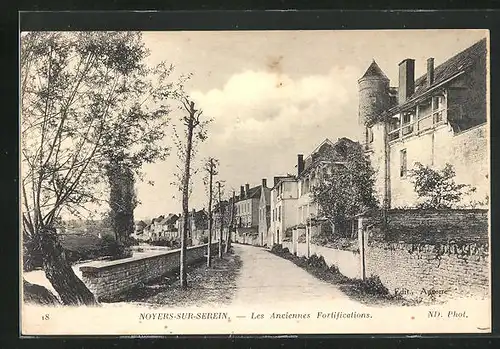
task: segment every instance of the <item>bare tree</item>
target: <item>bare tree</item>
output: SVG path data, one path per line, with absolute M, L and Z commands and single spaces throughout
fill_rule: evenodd
M 182 289 L 187 287 L 187 275 L 186 256 L 189 207 L 189 198 L 191 190 L 190 185 L 192 173 L 191 172 L 191 166 L 192 158 L 196 150 L 196 140 L 203 141 L 207 138 L 206 133 L 206 125 L 212 120 L 202 120 L 201 118 L 203 111 L 195 108 L 195 103 L 184 96 L 181 101 L 184 111 L 188 113 L 180 119 L 185 130 L 184 134 L 185 138 L 185 143 L 182 138 L 175 130 L 175 140 L 179 153 L 179 158 L 183 160 L 184 166 L 180 176 L 182 187 L 182 208 L 183 212 L 182 217 L 183 221 L 181 235 L 180 273 L 180 281 Z
M 235 204 L 235 194 L 234 189 L 232 193 L 232 198 L 230 199 L 229 206 L 228 205 L 230 212 L 230 220 L 228 225 L 227 234 L 227 240 L 225 248 L 226 255 L 228 253 L 230 249 L 231 239 L 231 233 L 234 227 L 234 223 L 235 207 L 234 202 Z
M 213 186 L 213 176 L 217 175 L 218 173 L 216 169 L 218 164 L 217 160 L 213 158 L 209 158 L 205 166 L 205 170 L 207 173 L 207 178 L 204 179 L 208 187 L 207 191 L 209 196 L 208 211 L 208 236 L 207 259 L 207 267 L 211 267 L 211 253 L 212 255 L 211 247 L 212 241 L 213 219 L 213 201 L 214 197 Z
M 220 181 L 217 182 L 218 190 L 218 206 L 219 210 L 220 228 L 219 240 L 218 253 L 219 258 L 222 258 L 223 252 L 223 237 L 224 217 L 224 206 L 222 201 L 221 198 L 222 193 L 221 192 L 221 185 L 222 185 Z

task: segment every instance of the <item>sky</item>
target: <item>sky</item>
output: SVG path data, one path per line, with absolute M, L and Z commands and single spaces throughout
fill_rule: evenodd
M 189 95 L 203 111 L 203 117 L 214 119 L 208 127 L 208 140 L 200 144 L 193 165 L 194 169 L 200 169 L 204 160 L 210 156 L 218 159 L 220 163 L 218 179 L 225 182 L 228 197 L 233 189 L 238 194 L 240 186 L 248 183 L 252 186 L 260 185 L 263 177 L 271 184 L 273 176 L 294 172 L 298 154 L 307 155 L 326 138 L 334 141 L 341 137 L 359 140 L 362 130 L 358 123 L 358 89 L 357 82 L 374 59 L 389 78 L 392 86 L 397 86 L 398 63 L 407 58 L 415 58 L 415 78 L 426 73 L 426 59 L 433 56 L 436 66 L 489 34 L 483 30 L 381 30 L 377 31 L 228 31 L 206 32 L 183 31 L 171 32 L 143 32 L 143 39 L 150 52 L 147 63 L 156 64 L 163 61 L 173 64 L 177 75 L 193 73 L 185 88 Z M 171 183 L 176 180 L 175 174 L 179 160 L 173 149 L 167 160 L 144 166 L 145 181 L 137 184 L 138 196 L 141 203 L 135 210 L 135 219 L 148 219 L 164 214 L 181 212 L 180 192 Z M 206 208 L 208 200 L 202 180 L 202 170 L 193 177 L 193 190 L 190 200 L 190 209 Z M 178 119 L 180 111 L 176 111 L 172 118 Z M 164 141 L 170 145 L 172 140 L 168 138 Z M 154 186 L 149 185 L 147 181 L 154 181 Z

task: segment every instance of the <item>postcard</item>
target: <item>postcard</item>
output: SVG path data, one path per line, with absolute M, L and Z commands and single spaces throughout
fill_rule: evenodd
M 141 31 L 25 31 L 20 35 L 20 262 L 22 266 L 20 313 L 22 335 L 242 335 L 491 333 L 489 30 L 440 30 Z

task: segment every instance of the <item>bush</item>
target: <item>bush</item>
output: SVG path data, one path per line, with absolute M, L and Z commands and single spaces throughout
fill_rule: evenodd
M 313 254 L 308 260 L 308 265 L 311 267 L 316 268 L 322 270 L 326 270 L 329 268 L 323 256 L 318 256 L 315 254 Z
M 274 244 L 271 249 L 271 252 L 274 253 L 282 253 L 283 249 L 283 248 L 282 244 Z
M 111 235 L 103 235 L 101 242 L 101 246 L 108 256 L 110 256 L 112 260 L 127 258 L 132 256 L 132 250 L 127 246 L 123 243 L 118 241 Z
M 386 286 L 383 285 L 379 277 L 380 276 L 373 275 L 368 278 L 364 280 L 364 281 L 360 279 L 356 279 L 352 280 L 354 286 L 356 290 L 366 294 L 382 296 L 388 296 L 390 293 Z

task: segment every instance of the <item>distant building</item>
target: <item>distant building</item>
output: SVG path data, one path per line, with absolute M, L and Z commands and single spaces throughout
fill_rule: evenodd
M 237 201 L 235 203 L 235 218 L 236 228 L 241 230 L 250 231 L 255 231 L 255 233 L 258 233 L 259 216 L 259 209 L 261 193 L 261 186 L 257 186 L 250 188 L 248 183 L 240 187 L 240 194 Z M 248 229 L 239 229 L 241 228 L 250 228 Z
M 161 239 L 170 238 L 174 238 L 178 237 L 178 232 L 176 226 L 177 221 L 179 216 L 175 214 L 168 214 L 167 216 L 161 215 L 159 217 L 153 218 L 151 223 L 148 224 L 143 221 L 136 222 L 135 228 L 134 237 L 140 240 L 151 240 L 155 241 Z
M 415 80 L 415 60 L 406 58 L 399 65 L 399 87 L 391 87 L 389 80 L 374 60 L 359 81 L 359 122 L 365 126 L 364 142 L 366 150 L 377 173 L 376 186 L 379 200 L 388 208 L 411 207 L 417 203 L 417 196 L 407 175 L 416 162 L 441 170 L 447 163 L 454 165 L 457 183 L 469 184 L 477 188 L 476 195 L 469 200 L 483 201 L 489 193 L 489 167 L 487 109 L 487 41 L 483 39 L 434 68 L 434 58 L 427 59 L 427 73 Z
M 208 229 L 208 215 L 207 210 L 203 209 L 196 211 L 194 208 L 188 215 L 188 238 L 190 238 L 193 232 L 198 231 L 203 231 Z M 177 222 L 178 232 L 182 232 L 184 222 L 182 215 L 178 218 Z

